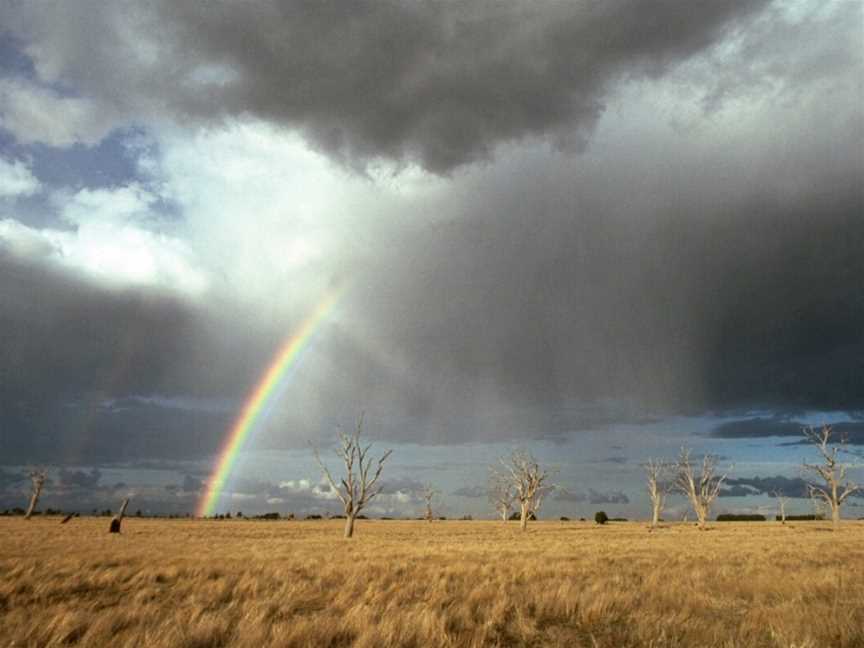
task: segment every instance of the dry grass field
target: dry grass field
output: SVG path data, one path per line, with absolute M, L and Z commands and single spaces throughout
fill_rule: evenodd
M 177 646 L 189 648 L 289 646 L 604 646 L 718 646 L 841 647 L 864 646 L 864 522 L 846 522 L 836 535 L 823 523 L 714 523 L 706 533 L 680 523 L 649 534 L 641 523 L 618 523 L 602 527 L 582 522 L 540 522 L 521 535 L 516 523 L 470 522 L 359 521 L 354 539 L 341 538 L 342 522 L 180 521 L 126 519 L 122 536 L 107 534 L 108 520 L 79 518 L 62 527 L 57 519 L 0 518 L 0 646 Z

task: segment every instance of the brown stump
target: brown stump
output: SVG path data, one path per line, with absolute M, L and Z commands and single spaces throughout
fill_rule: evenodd
M 126 498 L 122 503 L 120 508 L 117 514 L 112 518 L 109 529 L 109 533 L 120 533 L 122 520 L 129 502 L 129 498 Z

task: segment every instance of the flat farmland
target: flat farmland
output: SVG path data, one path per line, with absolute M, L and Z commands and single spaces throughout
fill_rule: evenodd
M 848 521 L 836 534 L 823 522 L 715 523 L 704 533 L 687 524 L 672 524 L 650 534 L 642 523 L 536 522 L 523 535 L 515 523 L 484 521 L 358 521 L 353 540 L 342 539 L 342 521 L 158 520 L 126 518 L 121 535 L 109 535 L 107 518 L 78 518 L 63 526 L 57 518 L 0 518 L 0 646 L 177 646 L 189 648 L 288 646 L 569 646 L 574 647 L 689 646 L 864 647 L 864 523 Z

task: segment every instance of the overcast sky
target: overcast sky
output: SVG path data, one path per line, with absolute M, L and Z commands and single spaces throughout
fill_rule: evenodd
M 764 494 L 777 479 L 799 479 L 801 425 L 840 421 L 854 443 L 864 447 L 864 16 L 861 2 L 574 2 L 150 3 L 1 3 L 0 13 L 0 467 L 0 507 L 16 506 L 27 486 L 17 479 L 25 464 L 52 466 L 45 502 L 70 507 L 101 507 L 130 491 L 147 510 L 191 511 L 233 418 L 278 349 L 334 284 L 345 289 L 259 429 L 251 435 L 223 503 L 226 510 L 335 511 L 308 454 L 308 441 L 327 446 L 365 410 L 368 435 L 397 451 L 379 513 L 416 514 L 419 484 L 435 483 L 450 514 L 485 514 L 485 465 L 519 444 L 558 466 L 559 490 L 547 514 L 588 514 L 599 506 L 633 516 L 645 509 L 639 462 L 650 456 L 672 456 L 683 441 L 736 465 L 728 510 L 773 506 Z

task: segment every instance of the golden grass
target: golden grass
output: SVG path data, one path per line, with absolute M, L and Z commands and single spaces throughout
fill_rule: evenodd
M 649 534 L 643 524 L 533 523 L 527 535 L 518 532 L 517 523 L 473 522 L 358 521 L 354 539 L 341 539 L 341 522 L 179 521 L 126 519 L 122 536 L 107 534 L 108 519 L 76 519 L 62 527 L 56 518 L 24 520 L 0 518 L 0 646 L 177 646 L 187 648 L 289 646 L 528 646 L 651 647 L 695 646 L 864 647 L 864 523 L 847 521 L 836 535 L 823 523 L 715 523 L 707 533 L 679 524 Z

